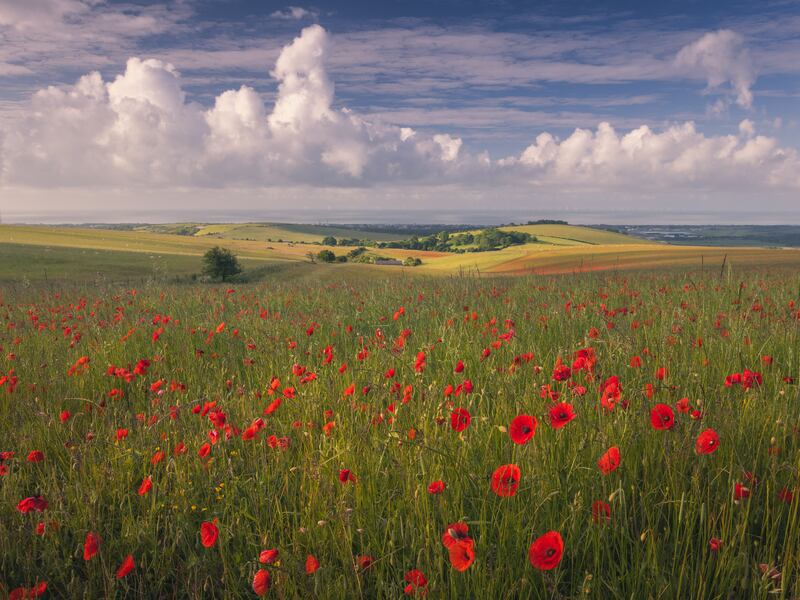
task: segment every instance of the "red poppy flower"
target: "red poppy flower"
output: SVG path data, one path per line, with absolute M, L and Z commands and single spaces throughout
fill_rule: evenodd
M 132 555 L 127 555 L 118 569 L 116 573 L 116 578 L 121 579 L 127 576 L 135 567 L 135 563 Z
M 539 537 L 531 544 L 528 555 L 530 563 L 537 569 L 542 570 L 550 570 L 556 567 L 561 561 L 563 554 L 563 541 L 559 532 L 551 531 Z
M 561 358 L 558 358 L 555 366 L 553 370 L 552 378 L 557 381 L 563 381 L 570 378 L 571 374 L 571 370 L 569 366 L 561 364 Z
M 466 409 L 459 407 L 454 410 L 451 415 L 451 427 L 454 431 L 459 432 L 463 431 L 470 425 L 471 419 L 471 415 Z
M 83 556 L 85 561 L 89 561 L 97 554 L 99 547 L 99 540 L 95 534 L 91 532 L 88 532 L 85 539 L 84 546 L 84 552 Z
M 307 557 L 305 565 L 305 572 L 309 575 L 314 574 L 319 568 L 319 563 L 317 559 L 313 555 L 309 554 Z
M 449 524 L 442 536 L 442 542 L 445 547 L 450 547 L 450 546 L 466 539 L 470 539 L 468 532 L 468 524 L 461 522 L 455 522 L 457 523 Z
M 455 570 L 462 572 L 468 569 L 474 561 L 475 557 L 474 550 L 474 541 L 470 538 L 458 541 L 447 548 L 451 564 Z
M 619 448 L 615 446 L 613 446 L 606 451 L 598 460 L 597 463 L 599 468 L 603 474 L 608 474 L 614 471 L 619 467 L 621 460 L 621 456 Z
M 10 591 L 8 597 L 9 600 L 19 600 L 33 598 L 37 598 L 45 594 L 47 587 L 47 582 L 41 581 L 31 588 L 18 587 Z
M 338 476 L 340 482 L 344 484 L 351 482 L 356 482 L 356 478 L 354 474 L 348 469 L 341 469 Z
M 269 591 L 271 583 L 271 577 L 269 572 L 265 569 L 259 569 L 255 574 L 252 583 L 252 589 L 257 596 L 264 596 Z
M 650 413 L 651 426 L 655 429 L 660 430 L 669 430 L 673 428 L 674 424 L 674 413 L 671 407 L 665 404 L 656 404 L 652 409 Z
M 49 504 L 43 496 L 38 496 L 34 497 L 29 497 L 20 501 L 17 506 L 17 510 L 22 513 L 26 514 L 32 511 L 41 512 L 48 508 Z
M 608 410 L 612 411 L 617 403 L 622 400 L 622 387 L 618 377 L 616 376 L 611 376 L 605 380 L 601 388 L 603 391 L 601 398 L 601 405 Z
M 152 488 L 152 484 L 151 477 L 147 476 L 142 481 L 138 490 L 138 495 L 143 496 L 147 494 Z
M 534 435 L 538 422 L 535 417 L 528 415 L 519 415 L 512 420 L 509 429 L 509 434 L 513 442 L 521 445 L 527 443 Z
M 516 494 L 521 476 L 521 472 L 518 466 L 514 464 L 507 464 L 499 467 L 495 470 L 492 476 L 491 487 L 494 492 L 499 496 L 504 497 L 511 497 Z
M 374 561 L 374 557 L 367 555 L 361 555 L 357 557 L 357 564 L 359 568 L 364 571 L 368 570 L 372 565 Z
M 719 551 L 722 545 L 722 540 L 715 537 L 712 537 L 709 542 L 710 551 L 715 552 Z
M 576 415 L 571 404 L 565 402 L 561 402 L 552 406 L 549 411 L 549 418 L 551 426 L 555 429 L 559 429 L 563 427 L 568 423 L 574 419 Z
M 745 499 L 749 497 L 751 493 L 750 489 L 738 482 L 736 482 L 734 486 L 734 499 L 737 500 Z
M 595 523 L 603 523 L 611 521 L 611 511 L 609 503 L 599 500 L 598 500 L 592 503 L 592 518 Z
M 428 582 L 423 572 L 417 569 L 412 569 L 406 573 L 404 579 L 407 584 L 404 589 L 404 593 L 407 595 L 414 595 L 417 591 L 423 596 L 427 594 L 427 588 Z
M 262 551 L 259 556 L 259 562 L 263 564 L 269 564 L 276 561 L 280 553 L 278 549 L 268 549 Z
M 38 450 L 34 450 L 29 453 L 27 457 L 27 461 L 31 463 L 36 463 L 40 462 L 44 460 L 44 456 L 43 452 Z
M 219 532 L 216 524 L 217 520 L 216 518 L 211 522 L 203 522 L 200 529 L 201 541 L 202 545 L 207 548 L 210 548 L 214 546 L 217 540 Z
M 710 454 L 716 451 L 719 444 L 719 437 L 715 430 L 709 428 L 700 433 L 696 441 L 696 452 L 701 455 Z
M 445 490 L 446 484 L 442 480 L 438 480 L 431 483 L 428 487 L 428 492 L 435 495 L 440 494 Z
M 265 409 L 263 413 L 265 415 L 270 415 L 276 411 L 280 406 L 282 402 L 282 398 L 277 398 L 271 402 Z

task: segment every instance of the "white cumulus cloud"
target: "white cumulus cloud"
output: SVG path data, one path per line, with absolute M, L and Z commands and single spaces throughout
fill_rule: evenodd
M 675 60 L 677 66 L 706 79 L 709 89 L 715 89 L 728 84 L 737 104 L 744 108 L 751 108 L 753 100 L 752 87 L 756 79 L 756 73 L 749 53 L 741 36 L 732 30 L 724 29 L 707 33 L 695 41 L 683 47 L 678 53 Z
M 291 187 L 401 189 L 413 186 L 431 189 L 514 187 L 519 197 L 529 189 L 581 190 L 588 199 L 604 189 L 631 195 L 650 190 L 748 190 L 772 188 L 785 192 L 800 188 L 800 159 L 795 149 L 782 147 L 775 138 L 758 134 L 753 122 L 743 119 L 734 135 L 705 135 L 690 122 L 675 124 L 659 131 L 645 125 L 619 132 L 605 121 L 594 130 L 580 128 L 563 137 L 543 131 L 519 154 L 493 161 L 486 152 L 471 152 L 460 138 L 445 132 L 427 135 L 413 129 L 373 121 L 335 103 L 335 89 L 326 69 L 331 39 L 320 25 L 311 25 L 282 49 L 271 72 L 278 85 L 276 98 L 270 107 L 252 87 L 244 86 L 220 93 L 209 107 L 188 100 L 178 70 L 168 62 L 154 58 L 129 58 L 123 72 L 108 82 L 96 71 L 67 86 L 51 86 L 35 93 L 19 119 L 0 135 L 0 187 L 31 188 L 65 187 L 101 189 L 105 187 L 283 189 Z M 702 65 L 711 86 L 731 82 L 744 103 L 753 78 L 740 75 L 720 57 L 736 56 L 731 38 L 717 34 L 710 41 L 692 44 L 682 51 L 682 61 Z

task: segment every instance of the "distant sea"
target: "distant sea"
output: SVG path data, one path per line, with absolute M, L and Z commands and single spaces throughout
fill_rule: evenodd
M 800 224 L 800 212 L 722 212 L 590 211 L 543 211 L 519 209 L 507 210 L 448 210 L 444 209 L 422 210 L 344 210 L 340 209 L 288 210 L 190 210 L 105 210 L 101 211 L 71 210 L 28 212 L 21 210 L 4 210 L 0 216 L 3 223 L 52 224 L 109 223 L 161 223 L 184 222 L 216 223 L 233 222 L 273 222 L 315 224 L 398 224 L 497 225 L 505 223 L 520 223 L 541 219 L 559 219 L 575 224 L 594 224 L 627 225 L 660 224 L 680 225 L 698 224 L 781 225 Z

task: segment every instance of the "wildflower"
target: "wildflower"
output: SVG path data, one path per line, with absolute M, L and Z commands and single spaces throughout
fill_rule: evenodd
M 521 472 L 518 466 L 513 464 L 507 464 L 499 467 L 493 472 L 491 484 L 492 491 L 501 497 L 512 497 L 516 494 L 519 484 Z
M 553 570 L 560 562 L 563 555 L 563 541 L 559 532 L 551 531 L 539 537 L 531 544 L 528 555 L 530 563 L 537 569 L 542 570 Z

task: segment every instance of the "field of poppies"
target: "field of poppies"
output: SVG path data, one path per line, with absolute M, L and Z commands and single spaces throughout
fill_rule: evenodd
M 403 598 L 797 598 L 800 594 L 800 522 L 798 495 L 800 459 L 800 276 L 797 272 L 756 270 L 710 274 L 642 273 L 489 279 L 466 277 L 343 281 L 331 284 L 274 281 L 233 287 L 146 284 L 138 289 L 34 285 L 0 287 L 0 596 L 70 598 Z

